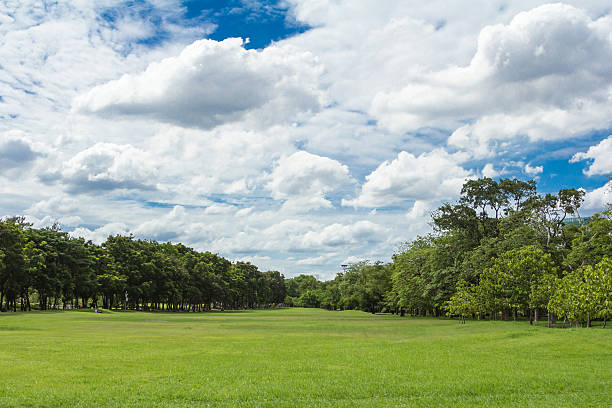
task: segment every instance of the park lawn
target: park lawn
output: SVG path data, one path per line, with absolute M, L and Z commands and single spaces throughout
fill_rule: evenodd
M 373 315 L 357 311 L 334 312 L 315 309 L 284 309 L 193 314 L 181 313 L 110 312 L 96 314 L 88 311 L 0 313 L 0 407 L 294 407 L 298 406 L 329 407 L 439 406 L 612 407 L 612 329 L 550 329 L 530 326 L 527 322 L 470 321 L 465 325 L 446 319 L 403 318 L 387 315 Z

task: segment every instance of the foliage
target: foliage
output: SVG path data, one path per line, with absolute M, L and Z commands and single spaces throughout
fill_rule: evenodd
M 77 308 L 100 304 L 104 309 L 112 309 L 205 311 L 214 307 L 235 309 L 265 307 L 282 303 L 286 295 L 285 277 L 277 271 L 260 272 L 255 265 L 243 262 L 232 263 L 218 255 L 207 252 L 198 252 L 181 244 L 159 243 L 155 241 L 137 240 L 132 236 L 110 236 L 101 246 L 72 237 L 55 226 L 43 229 L 34 229 L 19 217 L 0 222 L 0 308 L 15 310 L 30 310 L 33 299 L 41 310 L 61 307 Z
M 576 325 L 586 322 L 587 327 L 591 325 L 591 319 L 597 317 L 608 319 L 612 317 L 612 259 L 606 257 L 594 266 L 587 265 L 569 273 L 562 278 L 548 305 L 552 311 L 560 316 L 576 323 Z

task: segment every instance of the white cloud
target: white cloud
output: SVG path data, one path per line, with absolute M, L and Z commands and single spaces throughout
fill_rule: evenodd
M 429 212 L 435 208 L 434 203 L 425 201 L 418 200 L 414 202 L 412 209 L 406 214 L 407 219 L 411 221 L 422 221 L 424 220 L 429 221 Z
M 95 243 L 98 244 L 105 242 L 108 236 L 121 235 L 128 235 L 128 229 L 126 224 L 118 222 L 113 223 L 109 223 L 98 228 L 93 230 L 88 229 L 83 227 L 77 228 L 70 232 L 70 236 L 75 237 L 81 237 L 86 240 L 90 240 Z
M 82 223 L 83 221 L 81 217 L 75 215 L 71 216 L 69 215 L 58 217 L 48 215 L 41 218 L 36 217 L 31 215 L 26 215 L 25 217 L 28 222 L 32 223 L 32 227 L 37 229 L 49 227 L 56 225 L 58 225 L 63 228 L 68 227 L 74 227 Z
M 610 124 L 607 107 L 596 101 L 584 100 L 576 104 L 575 109 L 566 110 L 562 108 L 548 107 L 534 107 L 531 111 L 493 114 L 481 116 L 475 123 L 459 126 L 448 139 L 448 145 L 470 151 L 475 158 L 494 157 L 512 150 L 534 145 L 529 143 L 567 139 L 569 137 L 582 134 L 596 128 L 607 128 Z
M 155 189 L 154 184 L 157 176 L 157 172 L 152 159 L 146 152 L 129 145 L 119 145 L 107 143 L 98 143 L 80 152 L 64 164 L 57 176 L 49 175 L 51 180 L 55 177 L 60 178 L 62 183 L 66 185 L 71 192 L 88 192 L 121 189 Z
M 321 255 L 316 257 L 312 257 L 301 259 L 297 261 L 296 262 L 297 265 L 314 265 L 319 266 L 326 265 L 329 261 L 332 255 L 334 254 L 330 255 Z
M 187 212 L 184 207 L 176 205 L 172 210 L 160 217 L 157 217 L 144 222 L 133 229 L 133 233 L 138 236 L 149 237 L 156 240 L 163 241 L 168 241 L 173 240 L 183 233 L 185 231 L 185 227 L 189 222 L 189 218 Z
M 584 170 L 584 174 L 591 176 L 601 174 L 608 174 L 612 173 L 612 135 L 601 141 L 598 145 L 590 147 L 587 152 L 580 152 L 575 154 L 570 161 L 572 163 L 584 160 L 592 160 L 588 168 Z
M 231 38 L 219 42 L 212 40 L 199 40 L 188 46 L 176 57 L 171 57 L 150 65 L 142 74 L 135 75 L 127 74 L 119 79 L 94 88 L 87 93 L 75 99 L 75 108 L 79 111 L 109 116 L 120 115 L 138 115 L 189 127 L 211 128 L 223 123 L 235 121 L 244 117 L 249 112 L 261 118 L 269 115 L 272 122 L 294 120 L 299 113 L 319 110 L 319 98 L 316 80 L 320 70 L 310 53 L 298 53 L 290 47 L 270 46 L 261 51 L 245 49 L 241 38 Z
M 257 218 L 262 216 L 259 214 L 251 214 L 239 230 L 232 230 L 231 233 L 224 236 L 219 236 L 210 243 L 212 250 L 224 253 L 253 253 L 267 251 L 288 251 L 296 249 L 298 250 L 302 249 L 301 237 L 309 231 L 320 226 L 318 223 L 305 220 L 301 220 L 290 218 L 281 219 L 278 214 L 274 213 L 262 220 L 262 225 L 257 225 Z
M 598 211 L 604 209 L 607 205 L 612 204 L 612 181 L 608 181 L 604 186 L 598 188 L 591 191 L 587 191 L 584 197 L 584 202 L 582 208 L 586 210 L 594 211 Z
M 385 240 L 387 229 L 379 225 L 369 221 L 359 221 L 351 225 L 346 225 L 335 223 L 327 226 L 319 231 L 309 231 L 303 236 L 302 243 L 305 248 L 335 247 L 336 246 L 351 244 L 362 244 L 378 242 Z
M 472 173 L 458 165 L 463 160 L 463 155 L 452 155 L 440 148 L 433 151 L 416 156 L 407 152 L 400 152 L 395 160 L 383 163 L 366 178 L 366 182 L 362 185 L 360 195 L 352 200 L 343 200 L 342 204 L 346 206 L 367 207 L 381 207 L 388 206 L 408 200 L 450 199 L 458 195 L 467 178 L 472 177 Z
M 311 255 L 311 259 L 321 256 L 332 257 L 341 251 L 362 249 L 374 244 L 385 242 L 388 238 L 389 228 L 367 220 L 350 221 L 330 223 L 311 221 L 300 219 L 287 219 L 268 225 L 269 221 L 280 217 L 275 212 L 269 214 L 262 228 L 257 225 L 257 219 L 263 214 L 254 214 L 244 221 L 241 230 L 235 231 L 222 238 L 215 239 L 210 245 L 215 252 L 241 254 L 239 253 L 253 254 L 280 253 L 285 254 L 294 253 Z
M 275 127 L 261 131 L 245 130 L 236 125 L 223 125 L 211 130 L 187 129 L 174 126 L 168 127 L 164 126 L 149 142 L 151 149 L 150 153 L 156 160 L 163 179 L 158 187 L 168 193 L 178 203 L 201 205 L 207 196 L 214 194 L 232 195 L 238 197 L 249 196 L 267 182 L 264 174 L 279 157 L 292 153 L 296 150 L 286 134 Z
M 529 164 L 525 164 L 524 171 L 530 176 L 537 176 L 537 175 L 542 173 L 544 170 L 543 166 L 530 166 Z
M 236 207 L 231 205 L 223 204 L 213 204 L 209 206 L 204 210 L 204 214 L 209 215 L 233 214 L 236 210 Z
M 612 68 L 608 62 L 612 56 L 612 31 L 609 16 L 594 21 L 582 10 L 563 4 L 548 4 L 517 14 L 509 24 L 489 25 L 479 33 L 477 50 L 469 65 L 461 67 L 456 66 L 423 75 L 400 90 L 381 92 L 373 99 L 371 112 L 379 118 L 384 125 L 395 131 L 403 131 L 444 123 L 449 127 L 459 127 L 449 140 L 449 144 L 474 151 L 477 156 L 492 155 L 489 142 L 526 136 L 533 140 L 547 140 L 565 138 L 591 130 L 594 123 L 601 125 L 609 124 Z M 459 122 L 475 119 L 474 123 L 463 125 Z
M 44 155 L 44 153 L 40 152 L 36 146 L 27 138 L 23 132 L 14 130 L 0 133 L 0 173 L 7 170 L 18 168 L 22 168 L 29 165 L 40 156 Z
M 47 215 L 56 216 L 60 214 L 73 214 L 79 211 L 79 201 L 67 195 L 58 195 L 60 196 L 55 196 L 48 199 L 39 201 L 31 205 L 31 207 L 26 210 L 26 213 L 39 216 L 42 215 Z
M 210 30 L 210 25 L 203 24 L 196 28 L 186 27 L 180 32 L 175 32 L 171 29 L 172 23 L 183 12 L 176 1 L 152 0 L 129 5 L 122 1 L 113 0 L 64 2 L 41 2 L 37 0 L 24 0 L 0 3 L 0 14 L 11 17 L 0 26 L 0 58 L 2 65 L 0 72 L 0 115 L 4 118 L 0 123 L 0 129 L 15 128 L 27 131 L 49 142 L 68 130 L 65 126 L 72 98 L 92 86 L 118 77 L 124 73 L 142 69 L 151 61 L 175 51 L 176 41 L 183 41 L 188 38 L 200 37 Z M 167 32 L 166 40 L 153 50 L 145 44 L 159 31 Z M 151 20 L 156 20 L 157 30 L 152 30 Z M 106 16 L 111 16 L 115 22 L 107 21 Z
M 328 208 L 332 207 L 331 202 L 325 198 L 326 194 L 332 191 L 342 184 L 350 181 L 348 168 L 337 161 L 326 157 L 319 156 L 303 151 L 299 151 L 287 157 L 280 159 L 270 175 L 270 180 L 266 187 L 271 193 L 273 198 L 279 200 L 285 200 L 285 207 L 304 210 L 324 207 Z
M 482 176 L 490 178 L 494 178 L 498 177 L 501 173 L 495 169 L 493 164 L 492 163 L 488 163 L 483 167 L 482 172 Z
M 250 214 L 253 210 L 252 206 L 247 208 L 244 208 L 237 211 L 236 210 L 235 216 L 238 217 L 244 217 Z

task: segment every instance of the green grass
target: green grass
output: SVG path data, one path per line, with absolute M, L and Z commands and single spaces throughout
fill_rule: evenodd
M 0 407 L 293 407 L 297 406 L 330 407 L 433 406 L 612 407 L 612 329 L 551 329 L 529 326 L 527 322 L 471 321 L 461 326 L 455 320 L 403 318 L 352 311 L 340 312 L 306 309 L 193 314 L 119 312 L 99 314 L 88 312 L 43 312 L 0 314 Z

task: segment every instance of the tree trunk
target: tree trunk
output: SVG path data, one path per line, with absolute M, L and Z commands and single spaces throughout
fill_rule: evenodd
M 591 323 L 590 310 L 587 314 L 587 328 L 590 328 L 591 327 Z

